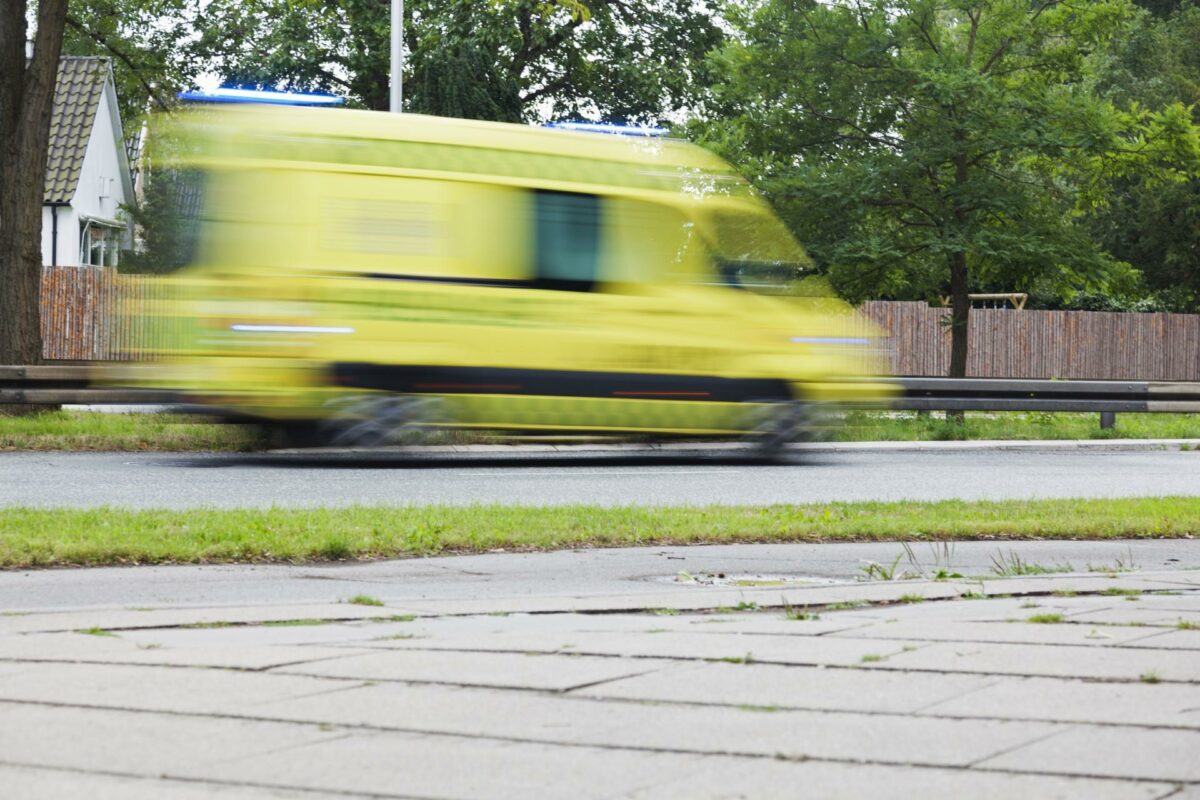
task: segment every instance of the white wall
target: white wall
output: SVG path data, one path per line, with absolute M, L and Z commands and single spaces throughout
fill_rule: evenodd
M 82 165 L 79 182 L 71 202 L 70 224 L 64 229 L 64 216 L 60 208 L 59 228 L 60 236 L 58 257 L 59 265 L 80 265 L 80 224 L 87 218 L 108 221 L 122 221 L 122 205 L 127 202 L 128 174 L 123 174 L 124 160 L 124 144 L 120 137 L 119 122 L 115 113 L 116 100 L 112 84 L 108 83 L 100 100 Z M 126 241 L 130 237 L 127 224 Z
M 126 202 L 124 184 L 122 180 L 120 154 L 124 144 L 114 136 L 114 120 L 108 104 L 102 96 L 97 112 L 85 156 L 78 186 L 71 205 L 80 215 L 111 220 L 118 219 L 121 204 Z M 108 197 L 101 197 L 100 184 L 101 178 L 105 179 Z
M 53 213 L 50 206 L 43 206 L 42 215 L 42 229 L 41 244 L 43 265 L 77 266 L 79 262 L 79 230 L 78 217 L 70 206 L 60 206 L 57 210 L 58 238 L 57 259 L 53 259 L 55 253 L 52 243 L 52 232 L 54 228 Z

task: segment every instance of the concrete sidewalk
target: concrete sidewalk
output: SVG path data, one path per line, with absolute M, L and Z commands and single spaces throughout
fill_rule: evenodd
M 114 608 L 0 615 L 0 784 L 5 798 L 316 797 L 523 798 L 1016 797 L 1197 799 L 1200 785 L 1200 570 L 1000 578 L 800 585 L 694 583 L 615 595 L 430 598 L 378 607 L 340 602 L 213 608 Z

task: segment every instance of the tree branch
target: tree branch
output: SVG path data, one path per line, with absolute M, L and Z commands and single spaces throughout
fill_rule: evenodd
M 170 106 L 161 97 L 156 90 L 141 74 L 141 68 L 127 55 L 112 45 L 108 38 L 89 29 L 72 16 L 68 15 L 65 22 L 71 27 L 89 37 L 116 58 L 127 66 L 138 81 L 146 90 L 150 98 L 164 111 L 170 111 Z

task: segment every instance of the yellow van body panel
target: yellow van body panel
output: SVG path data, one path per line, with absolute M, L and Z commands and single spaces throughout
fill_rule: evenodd
M 873 331 L 840 301 L 763 295 L 734 286 L 752 265 L 803 266 L 806 257 L 783 225 L 728 165 L 701 148 L 675 141 L 577 133 L 515 125 L 341 110 L 245 107 L 187 115 L 174 136 L 190 145 L 178 166 L 203 175 L 197 250 L 191 264 L 173 277 L 172 300 L 160 321 L 172 334 L 150 382 L 182 390 L 191 400 L 223 411 L 270 421 L 326 419 L 348 395 L 389 394 L 437 399 L 435 425 L 514 430 L 624 431 L 666 435 L 737 435 L 755 427 L 755 407 L 793 400 L 829 402 L 876 400 L 889 393 Z

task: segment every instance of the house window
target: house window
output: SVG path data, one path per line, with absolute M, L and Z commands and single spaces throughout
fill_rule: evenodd
M 80 265 L 117 267 L 123 230 L 88 220 L 81 224 L 80 247 Z
M 536 191 L 535 196 L 535 214 L 536 236 L 535 265 L 536 285 L 541 288 L 571 291 L 591 291 L 597 282 L 600 229 L 600 198 L 594 195 L 547 191 Z

